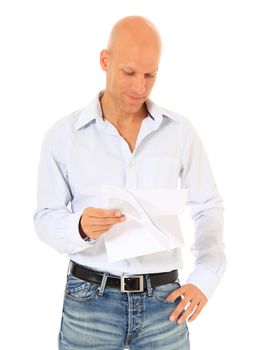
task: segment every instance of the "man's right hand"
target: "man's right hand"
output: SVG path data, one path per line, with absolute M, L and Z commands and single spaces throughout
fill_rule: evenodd
M 125 221 L 126 217 L 117 209 L 103 209 L 90 207 L 85 209 L 84 210 L 80 220 L 81 227 L 83 232 L 84 236 L 83 238 L 87 236 L 90 238 L 95 240 L 99 238 L 100 236 L 111 228 L 116 224 Z

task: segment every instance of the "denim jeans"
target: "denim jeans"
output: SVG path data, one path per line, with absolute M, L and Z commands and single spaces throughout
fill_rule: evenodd
M 179 325 L 175 322 L 169 321 L 169 316 L 180 300 L 180 298 L 174 302 L 170 302 L 165 299 L 172 291 L 180 287 L 179 283 L 175 282 L 152 288 L 150 282 L 150 278 L 146 275 L 147 285 L 147 289 L 143 292 L 134 292 L 126 293 L 114 288 L 106 287 L 107 273 L 105 273 L 101 285 L 98 285 L 78 279 L 71 274 L 67 275 L 67 280 L 65 292 L 61 325 L 58 342 L 59 344 L 59 350 L 81 350 L 85 349 L 110 350 L 121 350 L 125 349 L 136 350 L 149 349 L 160 350 L 190 350 L 188 329 L 186 324 Z

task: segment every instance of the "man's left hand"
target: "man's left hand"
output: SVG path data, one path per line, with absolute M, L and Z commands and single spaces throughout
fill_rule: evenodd
M 182 324 L 189 317 L 188 321 L 190 322 L 196 319 L 199 314 L 208 301 L 206 297 L 195 285 L 191 284 L 187 284 L 172 292 L 166 299 L 169 301 L 175 301 L 176 298 L 181 297 L 183 298 L 175 309 L 171 314 L 169 319 L 174 322 L 176 319 L 178 324 Z

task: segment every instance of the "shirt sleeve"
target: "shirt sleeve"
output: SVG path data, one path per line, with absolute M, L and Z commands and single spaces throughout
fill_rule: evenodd
M 56 134 L 56 128 L 51 128 L 46 134 L 43 141 L 41 150 L 38 173 L 37 196 L 37 207 L 33 215 L 36 233 L 41 240 L 61 253 L 65 253 L 70 254 L 92 247 L 95 241 L 86 241 L 80 236 L 79 229 L 79 221 L 83 211 L 75 212 L 68 208 L 68 205 L 72 199 L 72 193 L 69 185 L 67 173 L 64 160 L 65 154 L 65 141 L 64 131 L 60 136 L 60 133 Z
M 195 223 L 195 235 L 193 244 L 191 250 L 195 257 L 195 267 L 188 277 L 186 283 L 190 283 L 196 285 L 205 295 L 209 299 L 212 295 L 220 280 L 225 270 L 226 260 L 224 252 L 223 235 L 223 211 L 224 211 L 222 198 L 219 194 L 216 186 L 207 156 L 203 146 L 196 132 L 188 120 L 186 130 L 183 134 L 184 138 L 182 154 L 181 183 L 181 187 L 189 189 L 188 200 L 188 204 L 191 209 L 191 215 Z

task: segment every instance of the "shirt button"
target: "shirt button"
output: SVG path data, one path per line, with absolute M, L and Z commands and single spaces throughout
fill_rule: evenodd
M 128 163 L 128 165 L 130 168 L 134 166 L 134 162 L 133 159 L 130 159 Z

